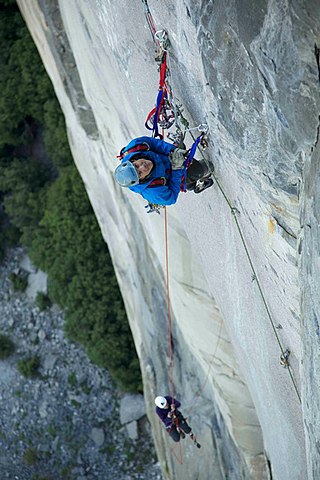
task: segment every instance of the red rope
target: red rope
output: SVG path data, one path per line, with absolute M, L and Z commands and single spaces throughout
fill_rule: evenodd
M 156 32 L 156 29 L 154 23 L 153 18 L 151 14 L 152 13 L 147 13 L 147 22 L 148 20 L 150 30 L 153 35 L 154 36 Z M 155 40 L 156 42 L 156 39 Z
M 167 66 L 166 57 L 166 51 L 163 56 L 162 64 L 161 65 L 160 70 L 159 89 L 164 89 L 164 91 L 167 91 L 167 88 L 165 83 L 166 77 Z
M 168 97 L 169 93 L 168 87 L 166 81 L 167 66 L 166 57 L 166 53 L 165 51 L 163 58 L 160 69 L 160 77 L 159 79 L 158 94 L 161 89 L 163 91 L 163 95 L 160 102 L 158 109 L 158 116 L 155 120 L 158 123 L 159 123 L 161 115 L 165 118 L 166 111 L 164 107 L 165 99 Z M 153 125 L 149 126 L 150 119 L 152 119 L 152 122 L 155 121 L 152 118 L 157 110 L 157 107 L 154 107 L 149 113 L 145 121 L 145 125 L 147 129 L 152 129 Z M 162 138 L 164 138 L 164 132 L 162 132 Z
M 172 333 L 171 310 L 170 298 L 169 275 L 169 259 L 168 236 L 168 231 L 167 210 L 165 206 L 164 211 L 164 220 L 165 242 L 165 247 L 166 269 L 166 280 L 167 302 L 168 331 L 169 346 L 170 366 L 170 378 L 171 394 L 172 402 L 174 402 L 174 392 L 173 369 L 173 350 Z M 176 446 L 172 447 L 172 452 L 179 464 L 183 464 L 183 453 L 182 449 L 181 442 L 179 442 L 179 457 L 176 453 Z M 178 419 L 179 418 L 175 417 L 172 422 L 172 426 L 175 425 L 179 432 L 179 426 Z
M 171 397 L 174 403 L 174 392 L 173 369 L 173 350 L 172 333 L 171 310 L 170 298 L 169 275 L 169 258 L 168 235 L 168 231 L 167 210 L 164 206 L 164 222 L 165 244 L 166 275 L 167 308 L 168 328 L 169 349 L 170 365 L 170 375 Z M 167 67 L 166 60 L 166 53 L 160 69 L 159 89 L 163 89 L 166 93 L 168 90 L 166 83 L 166 71 Z M 153 35 L 157 32 L 156 31 L 153 19 L 146 2 L 145 2 L 147 9 L 147 13 L 146 15 L 149 27 Z M 175 451 L 177 446 L 172 447 L 172 452 L 179 464 L 183 464 L 183 458 L 181 442 L 179 442 L 179 458 Z M 179 428 L 178 419 L 174 418 L 172 422 L 172 427 L 175 423 L 177 428 Z M 156 109 L 153 109 L 149 114 L 145 123 L 147 123 L 150 118 Z M 155 43 L 160 46 L 159 41 L 154 37 Z M 162 138 L 164 138 L 164 128 L 162 128 Z
M 166 280 L 167 302 L 167 306 L 168 328 L 169 350 L 170 364 L 170 374 L 171 396 L 174 400 L 174 393 L 173 370 L 173 356 L 172 333 L 171 311 L 170 298 L 169 274 L 169 260 L 168 237 L 168 229 L 167 214 L 167 210 L 165 206 L 164 211 L 164 219 L 165 241 L 165 247 L 166 269 Z

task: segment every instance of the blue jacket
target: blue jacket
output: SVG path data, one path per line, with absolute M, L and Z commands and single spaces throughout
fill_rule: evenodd
M 163 397 L 167 400 L 168 404 L 168 408 L 164 409 L 162 409 L 158 407 L 156 407 L 155 411 L 167 428 L 171 426 L 172 422 L 172 418 L 167 416 L 171 411 L 172 397 L 170 396 Z M 181 404 L 178 400 L 174 399 L 175 411 L 179 408 Z
M 172 170 L 169 158 L 169 153 L 176 149 L 174 145 L 152 137 L 143 136 L 133 140 L 121 151 L 123 153 L 131 148 L 144 143 L 149 146 L 149 150 L 144 152 L 138 153 L 135 152 L 125 155 L 121 162 L 123 162 L 137 158 L 146 158 L 153 161 L 154 166 L 150 174 L 145 181 L 128 188 L 139 194 L 150 203 L 162 205 L 168 205 L 176 203 L 180 190 L 184 169 L 178 170 Z M 165 185 L 148 186 L 152 181 L 163 177 L 166 179 Z

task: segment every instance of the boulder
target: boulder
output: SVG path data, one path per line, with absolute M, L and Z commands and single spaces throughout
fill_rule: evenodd
M 26 255 L 25 254 L 20 262 L 20 268 L 25 271 L 29 273 L 36 273 L 37 270 L 31 262 L 30 258 Z
M 44 271 L 39 270 L 35 273 L 30 273 L 28 277 L 28 286 L 26 290 L 26 293 L 28 297 L 34 300 L 35 299 L 38 292 L 42 292 L 46 294 L 47 292 L 47 275 Z
M 44 370 L 46 371 L 51 370 L 53 369 L 55 365 L 57 360 L 57 356 L 51 353 L 47 353 L 44 360 Z M 40 335 L 40 332 L 39 333 Z
M 105 439 L 105 435 L 103 429 L 99 428 L 93 428 L 90 436 L 91 438 L 94 442 L 96 446 L 101 447 L 103 444 Z
M 11 384 L 13 385 L 18 375 L 17 370 L 11 365 L 6 362 L 0 362 L 0 384 L 1 388 L 6 386 L 7 387 Z
M 42 341 L 46 338 L 46 334 L 44 330 L 42 329 L 40 329 L 38 333 L 38 337 L 40 341 Z
M 46 401 L 44 401 L 40 404 L 39 409 L 39 414 L 41 418 L 46 418 L 47 416 L 47 408 L 48 402 Z
M 141 418 L 146 414 L 146 409 L 143 395 L 139 394 L 125 394 L 121 400 L 120 407 L 120 421 L 122 425 L 132 422 Z
M 51 445 L 52 450 L 55 452 L 57 449 L 59 441 L 59 436 L 56 436 Z
M 126 428 L 129 438 L 133 440 L 137 440 L 138 438 L 138 426 L 137 421 L 134 421 L 127 424 L 126 423 Z

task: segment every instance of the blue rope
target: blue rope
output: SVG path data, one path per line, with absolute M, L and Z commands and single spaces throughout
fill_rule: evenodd
M 203 133 L 196 138 L 196 139 L 191 147 L 187 158 L 184 163 L 184 172 L 183 176 L 184 180 L 183 183 L 184 191 L 186 191 L 186 183 L 187 173 L 187 169 L 192 162 L 198 146 L 200 142 L 203 135 Z
M 161 102 L 163 98 L 164 93 L 163 90 L 159 90 L 157 97 L 156 104 L 156 108 L 154 116 L 153 125 L 153 130 L 154 136 L 155 138 L 159 136 L 158 125 L 158 120 Z

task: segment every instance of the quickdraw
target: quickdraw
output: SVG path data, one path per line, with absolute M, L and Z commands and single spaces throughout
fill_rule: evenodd
M 159 128 L 168 130 L 175 123 L 175 114 L 172 105 L 172 96 L 171 89 L 167 81 L 168 70 L 167 67 L 167 52 L 163 50 L 159 42 L 159 47 L 162 53 L 161 58 L 160 71 L 160 75 L 157 99 L 156 100 L 156 105 L 149 113 L 145 122 L 145 127 L 149 130 L 153 132 L 153 136 L 162 138 L 163 136 L 159 132 Z
M 145 213 L 156 213 L 160 215 L 160 211 L 162 208 L 166 208 L 164 206 L 156 204 L 153 204 L 149 202 L 145 207 L 146 209 L 148 208 L 147 212 Z
M 289 362 L 289 358 L 290 354 L 291 353 L 289 349 L 286 349 L 280 356 L 280 366 L 281 364 L 284 368 L 288 368 L 290 366 Z

